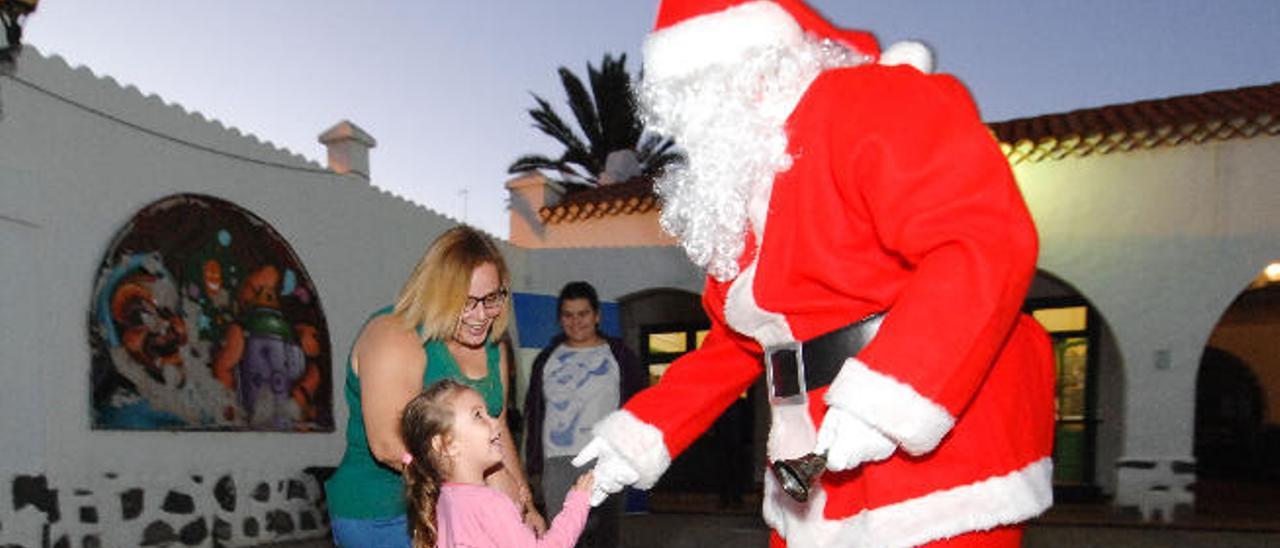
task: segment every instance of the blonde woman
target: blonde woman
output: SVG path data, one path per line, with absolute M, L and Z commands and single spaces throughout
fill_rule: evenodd
M 345 396 L 350 412 L 344 458 L 326 488 L 334 540 L 338 546 L 405 548 L 410 546 L 401 471 L 405 465 L 406 447 L 399 434 L 400 418 L 406 404 L 425 387 L 448 378 L 475 389 L 483 397 L 487 411 L 499 424 L 502 462 L 487 473 L 486 483 L 508 494 L 521 509 L 527 525 L 539 535 L 546 530 L 545 522 L 535 509 L 507 426 L 505 403 L 510 385 L 504 349 L 497 342 L 507 327 L 510 316 L 508 267 L 491 241 L 470 227 L 456 227 L 442 234 L 427 250 L 401 291 L 394 306 L 381 309 L 370 318 L 355 341 L 348 361 Z

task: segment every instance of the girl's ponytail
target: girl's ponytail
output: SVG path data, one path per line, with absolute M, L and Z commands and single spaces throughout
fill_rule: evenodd
M 435 548 L 437 539 L 436 511 L 443 481 L 446 459 L 437 453 L 437 448 L 447 444 L 452 430 L 454 417 L 449 402 L 456 393 L 469 388 L 454 381 L 446 379 L 435 383 L 413 398 L 405 407 L 401 421 L 401 435 L 408 451 L 404 459 L 403 477 L 405 484 L 405 497 L 408 504 L 407 521 L 414 548 Z
M 438 471 L 426 461 L 415 458 L 405 466 L 403 474 L 405 485 L 405 496 L 408 502 L 408 510 L 407 515 L 410 532 L 414 548 L 434 548 L 437 539 L 436 510 L 442 483 L 442 479 Z

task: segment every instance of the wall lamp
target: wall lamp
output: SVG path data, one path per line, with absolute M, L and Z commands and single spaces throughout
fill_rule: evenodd
M 0 23 L 3 24 L 6 42 L 0 50 L 0 63 L 7 64 L 13 62 L 14 58 L 21 49 L 22 25 L 29 14 L 35 11 L 39 0 L 0 0 Z

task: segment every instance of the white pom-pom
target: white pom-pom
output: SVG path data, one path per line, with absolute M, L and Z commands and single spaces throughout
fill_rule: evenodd
M 926 74 L 932 72 L 933 66 L 933 59 L 930 50 L 923 43 L 912 41 L 896 42 L 881 54 L 879 64 L 890 66 L 907 64 L 914 67 Z

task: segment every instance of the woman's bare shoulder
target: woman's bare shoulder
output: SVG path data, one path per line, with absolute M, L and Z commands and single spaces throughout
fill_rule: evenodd
M 421 340 L 415 330 L 405 326 L 396 316 L 384 315 L 373 319 L 364 328 L 356 341 L 354 356 L 356 363 L 363 362 L 366 367 L 372 364 L 391 362 L 400 362 L 405 359 L 414 358 L 420 360 L 424 352 Z

